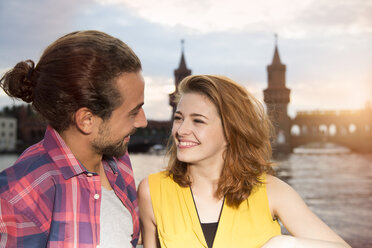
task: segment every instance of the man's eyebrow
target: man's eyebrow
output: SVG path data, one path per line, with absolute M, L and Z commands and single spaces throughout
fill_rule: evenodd
M 138 111 L 144 104 L 143 102 L 139 104 L 130 111 L 130 113 L 134 113 Z

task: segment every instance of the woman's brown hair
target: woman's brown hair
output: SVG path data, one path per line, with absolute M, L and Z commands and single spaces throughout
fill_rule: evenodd
M 218 184 L 217 195 L 219 197 L 225 196 L 227 204 L 231 206 L 236 207 L 249 196 L 256 185 L 261 184 L 260 177 L 263 173 L 273 173 L 272 164 L 270 161 L 271 155 L 270 135 L 273 129 L 261 103 L 252 96 L 245 88 L 228 78 L 220 76 L 204 75 L 189 76 L 182 80 L 178 87 L 178 91 L 177 104 L 182 94 L 193 93 L 198 93 L 206 96 L 216 107 L 222 122 L 224 133 L 227 143 L 226 149 L 224 153 L 224 164 Z M 180 186 L 187 187 L 192 184 L 187 174 L 187 163 L 182 162 L 177 159 L 177 148 L 172 136 L 169 140 L 167 155 L 169 156 L 169 160 L 167 171 Z

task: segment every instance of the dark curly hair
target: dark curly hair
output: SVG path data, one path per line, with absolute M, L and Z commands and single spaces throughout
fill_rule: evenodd
M 113 110 L 123 102 L 115 84 L 115 79 L 123 73 L 138 72 L 141 68 L 141 62 L 132 49 L 120 40 L 100 31 L 89 30 L 73 32 L 63 36 L 47 47 L 36 66 L 32 60 L 28 60 L 20 62 L 0 79 L 0 87 L 10 96 L 32 104 L 36 111 L 57 131 L 65 131 L 73 122 L 73 115 L 80 107 L 87 107 L 96 115 L 104 119 L 109 118 Z

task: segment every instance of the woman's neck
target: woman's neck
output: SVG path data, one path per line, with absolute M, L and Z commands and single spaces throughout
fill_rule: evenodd
M 219 179 L 221 174 L 223 165 L 216 166 L 209 164 L 210 165 L 193 164 L 188 165 L 188 174 L 190 178 L 192 190 L 201 194 L 206 194 L 217 198 L 216 194 L 218 186 Z

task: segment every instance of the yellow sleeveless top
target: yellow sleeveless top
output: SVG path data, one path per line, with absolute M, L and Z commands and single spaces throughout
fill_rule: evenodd
M 152 174 L 148 177 L 151 199 L 157 227 L 159 239 L 162 248 L 208 248 L 199 220 L 192 196 L 191 191 L 189 187 L 181 187 L 170 177 L 164 172 Z M 241 203 L 237 209 L 233 208 L 224 203 L 213 245 L 213 248 L 223 248 L 230 247 L 237 248 L 241 247 L 248 248 L 259 248 L 272 237 L 281 234 L 281 229 L 279 223 L 273 220 L 270 212 L 266 189 L 266 185 L 262 184 L 253 190 L 249 198 Z M 264 183 L 267 177 L 263 176 Z

